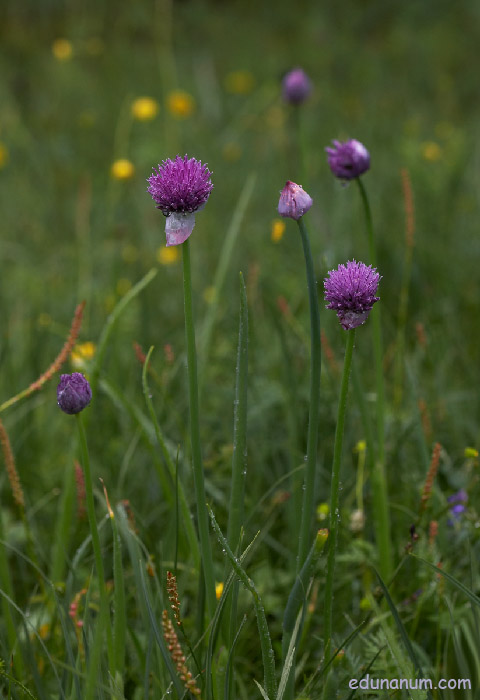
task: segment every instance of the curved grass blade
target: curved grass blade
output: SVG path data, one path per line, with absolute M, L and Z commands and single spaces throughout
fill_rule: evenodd
M 225 236 L 219 260 L 212 285 L 214 292 L 212 303 L 208 307 L 202 327 L 199 347 L 200 373 L 199 391 L 201 394 L 210 348 L 213 328 L 218 310 L 218 306 L 235 245 L 245 212 L 251 198 L 257 177 L 255 173 L 251 173 L 247 178 Z
M 116 322 L 130 302 L 152 281 L 159 270 L 153 268 L 136 284 L 126 293 L 115 307 L 109 316 L 102 331 L 95 356 L 90 382 L 93 395 L 95 395 L 95 390 L 109 339 Z
M 273 700 L 276 695 L 277 689 L 275 673 L 275 656 L 272 645 L 269 631 L 264 608 L 260 597 L 253 582 L 243 569 L 238 558 L 234 555 L 220 529 L 217 523 L 212 510 L 208 508 L 213 528 L 222 547 L 229 559 L 235 572 L 247 590 L 251 593 L 255 610 L 261 646 L 264 671 L 264 681 L 268 695 Z
M 154 349 L 152 345 L 148 352 L 143 366 L 142 377 L 143 392 L 147 406 L 155 432 L 156 438 L 161 449 L 172 483 L 178 484 L 177 495 L 182 514 L 183 522 L 193 558 L 195 567 L 198 569 L 200 564 L 200 553 L 198 541 L 182 483 L 177 477 L 177 470 L 170 455 L 153 406 L 151 395 L 147 379 L 147 373 L 151 355 Z
M 418 560 L 427 565 L 445 578 L 461 592 L 468 597 L 471 602 L 480 607 L 480 598 L 471 591 L 463 584 L 457 579 L 450 574 L 441 569 L 433 564 L 427 560 L 414 554 L 409 555 L 413 557 Z
M 408 655 L 420 677 L 426 678 L 421 665 L 398 613 L 397 609 L 391 597 L 387 587 L 378 571 L 374 569 L 376 575 L 385 597 L 385 599 L 388 605 Z M 432 696 L 429 690 L 427 693 L 427 697 L 431 698 Z

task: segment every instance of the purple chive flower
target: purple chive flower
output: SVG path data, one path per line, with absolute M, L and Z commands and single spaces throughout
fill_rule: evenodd
M 458 521 L 463 513 L 465 512 L 466 508 L 465 504 L 468 502 L 468 495 L 465 489 L 461 489 L 455 494 L 454 494 L 447 499 L 450 504 L 451 504 L 449 510 L 453 518 L 453 522 L 450 518 L 446 523 L 450 526 L 454 526 L 454 521 Z
M 291 218 L 298 221 L 311 207 L 313 203 L 312 198 L 303 190 L 301 186 L 288 180 L 285 186 L 281 192 L 278 207 L 278 211 L 281 216 Z
M 343 328 L 347 330 L 353 329 L 363 324 L 366 320 L 374 304 L 380 299 L 376 294 L 380 277 L 375 268 L 354 260 L 348 261 L 346 265 L 340 264 L 337 270 L 329 270 L 329 278 L 324 279 L 325 300 L 330 302 L 325 308 L 337 310 L 337 315 Z
M 71 415 L 76 414 L 83 410 L 90 402 L 92 397 L 92 393 L 90 385 L 86 378 L 81 373 L 75 372 L 71 374 L 62 374 L 57 389 L 57 402 L 62 411 Z
M 300 68 L 295 68 L 287 73 L 284 77 L 282 83 L 282 88 L 283 98 L 286 102 L 297 105 L 303 103 L 309 96 L 312 88 L 310 80 L 304 71 Z
M 325 149 L 328 154 L 328 163 L 333 174 L 338 178 L 345 180 L 350 180 L 358 177 L 370 168 L 370 154 L 363 144 L 353 138 L 343 143 L 336 140 L 333 141 L 334 147 L 328 147 Z
M 148 191 L 166 218 L 166 228 L 167 246 L 181 244 L 189 237 L 195 224 L 195 212 L 203 208 L 207 201 L 213 186 L 210 178 L 212 174 L 205 165 L 193 158 L 188 159 L 187 154 L 183 158 L 177 155 L 174 161 L 167 159 L 163 161 L 147 180 L 149 184 Z

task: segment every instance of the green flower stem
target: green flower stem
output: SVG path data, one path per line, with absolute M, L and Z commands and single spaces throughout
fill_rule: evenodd
M 317 456 L 320 394 L 321 359 L 320 316 L 316 282 L 312 255 L 307 231 L 302 217 L 298 222 L 305 258 L 310 310 L 311 338 L 310 402 L 310 409 L 307 442 L 307 455 L 305 471 L 302 510 L 297 565 L 297 575 L 305 561 L 312 542 L 312 528 L 315 499 L 316 460 Z
M 233 570 L 244 586 L 251 593 L 256 616 L 264 669 L 264 678 L 265 688 L 269 700 L 274 700 L 277 696 L 277 690 L 275 666 L 275 654 L 272 645 L 264 607 L 253 581 L 247 574 L 241 565 L 241 560 L 234 555 L 220 529 L 216 521 L 212 510 L 209 509 L 212 525 L 222 547 L 232 566 Z
M 247 403 L 248 393 L 247 389 L 248 369 L 248 310 L 245 283 L 241 272 L 240 275 L 240 312 L 238 342 L 235 391 L 232 469 L 230 501 L 227 534 L 227 541 L 232 551 L 237 552 L 239 548 L 244 517 L 244 499 L 247 468 Z M 229 625 L 227 636 L 229 649 L 232 647 L 238 628 L 236 623 L 237 615 L 238 581 L 233 584 L 232 595 L 226 600 L 224 617 L 225 625 Z M 225 567 L 224 580 L 226 580 L 231 568 L 229 564 Z
M 377 401 L 376 402 L 377 434 L 376 452 L 372 477 L 372 486 L 374 521 L 376 537 L 379 553 L 379 567 L 383 580 L 390 580 L 393 568 L 393 561 L 391 543 L 391 531 L 388 501 L 388 492 L 385 471 L 385 438 L 384 431 L 385 409 L 385 393 L 383 373 L 383 348 L 381 328 L 381 315 L 380 308 L 378 304 L 372 311 L 371 315 L 373 330 Z M 376 254 L 371 211 L 366 191 L 361 178 L 356 178 L 360 192 L 365 213 L 370 263 L 376 268 Z
M 330 521 L 329 544 L 325 590 L 324 625 L 324 638 L 325 642 L 324 663 L 328 663 L 331 653 L 332 618 L 333 602 L 333 589 L 335 562 L 336 547 L 338 535 L 339 517 L 338 509 L 339 503 L 339 493 L 340 469 L 345 419 L 349 378 L 351 367 L 355 337 L 355 329 L 347 331 L 347 338 L 343 372 L 338 410 L 335 438 L 331 484 L 330 507 Z
M 191 270 L 189 244 L 188 238 L 182 245 L 184 292 L 185 331 L 186 335 L 190 414 L 191 448 L 199 534 L 200 546 L 205 583 L 207 607 L 210 618 L 213 616 L 216 605 L 215 581 L 211 548 L 209 537 L 209 521 L 206 503 L 203 468 L 200 441 L 197 366 L 192 298 Z
M 92 543 L 94 551 L 95 565 L 98 581 L 100 600 L 100 606 L 102 617 L 108 613 L 109 605 L 108 597 L 105 584 L 105 578 L 99 537 L 96 520 L 91 473 L 88 449 L 85 431 L 80 413 L 76 413 L 76 417 L 79 434 L 80 447 L 82 456 L 82 463 L 84 471 L 86 505 L 92 539 Z M 107 645 L 110 670 L 115 677 L 115 661 L 114 657 L 112 632 L 110 624 L 106 624 L 107 636 Z

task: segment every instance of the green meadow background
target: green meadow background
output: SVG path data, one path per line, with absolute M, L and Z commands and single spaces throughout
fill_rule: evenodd
M 480 444 L 480 386 L 479 85 L 480 6 L 472 0 L 297 2 L 116 1 L 2 0 L 0 14 L 0 404 L 29 385 L 49 366 L 64 344 L 77 303 L 87 301 L 79 343 L 97 343 L 113 308 L 152 267 L 159 273 L 121 313 L 110 335 L 96 393 L 85 415 L 99 519 L 106 513 L 98 476 L 104 480 L 112 504 L 128 499 L 140 538 L 154 559 L 162 587 L 176 524 L 153 465 L 156 448 L 139 416 L 147 416 L 135 342 L 146 352 L 154 345 L 149 381 L 155 410 L 188 495 L 193 492 L 188 450 L 188 417 L 181 262 L 165 257 L 164 219 L 146 192 L 146 179 L 162 159 L 185 153 L 208 163 L 215 187 L 190 239 L 201 392 L 201 429 L 207 496 L 224 531 L 227 523 L 231 460 L 240 270 L 245 278 L 249 309 L 249 403 L 245 543 L 262 531 L 248 570 L 263 597 L 275 648 L 279 654 L 283 611 L 292 582 L 296 549 L 288 533 L 292 516 L 288 474 L 303 463 L 308 416 L 309 316 L 303 257 L 297 227 L 289 219 L 280 240 L 272 240 L 279 193 L 288 179 L 301 183 L 315 201 L 306 218 L 321 296 L 326 271 L 351 258 L 369 262 L 361 203 L 355 183 L 344 186 L 329 172 L 324 149 L 334 139 L 357 138 L 371 151 L 371 170 L 362 178 L 371 200 L 377 248 L 385 357 L 387 470 L 395 563 L 401 562 L 418 509 L 434 443 L 441 443 L 440 466 L 416 552 L 451 573 L 474 593 L 479 591 L 478 449 Z M 67 472 L 72 471 L 77 439 L 74 422 L 56 406 L 57 375 L 40 391 L 3 412 L 25 498 L 38 566 L 51 577 L 56 523 Z M 407 630 L 431 677 L 471 677 L 473 691 L 445 691 L 437 698 L 476 698 L 480 674 L 478 611 L 459 589 L 414 559 L 406 559 L 390 591 Z M 349 526 L 355 508 L 360 442 L 365 439 L 359 407 L 351 391 L 342 462 L 341 521 L 334 614 L 335 644 L 340 644 L 369 611 L 366 600 L 376 584 L 370 565 L 376 562 L 368 471 L 364 486 L 365 527 L 359 533 Z M 323 358 L 317 503 L 327 502 L 345 334 L 321 300 L 322 327 L 331 353 Z M 358 677 L 379 649 L 377 675 L 403 675 L 379 624 L 349 645 L 335 669 L 338 697 L 349 698 L 348 678 Z M 45 627 L 47 649 L 56 661 L 62 659 L 62 637 L 47 609 L 35 571 L 16 552 L 7 549 L 17 606 Z M 321 662 L 324 565 L 320 563 L 313 586 L 297 688 L 299 693 Z M 238 698 L 261 697 L 251 678 L 263 679 L 250 598 L 241 596 L 241 610 L 250 614 L 237 647 Z M 0 461 L 1 507 L 5 542 L 30 556 L 25 530 Z M 375 403 L 371 326 L 358 329 L 354 360 L 372 416 Z M 296 110 L 281 99 L 281 76 L 296 65 L 304 69 L 314 83 L 311 98 Z M 198 576 L 188 566 L 188 550 L 179 548 L 179 588 L 187 628 L 194 630 Z M 88 534 L 88 522 L 73 507 L 67 547 L 57 583 L 61 587 L 76 550 Z M 129 637 L 125 698 L 144 698 L 144 678 Z M 402 169 L 407 172 L 413 193 L 415 228 L 409 268 Z M 138 592 L 125 557 L 128 625 L 139 631 Z M 466 488 L 469 500 L 461 520 L 449 525 L 448 496 Z M 131 104 L 144 95 L 158 102 L 158 113 L 150 120 L 135 119 Z M 76 574 L 76 592 L 86 585 L 93 561 L 90 551 Z M 54 682 L 39 645 L 33 652 L 47 688 Z M 112 164 L 126 158 L 134 166 L 129 177 L 115 178 Z M 212 534 L 217 580 L 222 581 L 224 562 L 220 547 Z M 408 312 L 403 322 L 398 310 L 401 287 L 408 288 Z M 184 115 L 171 102 L 178 90 L 188 93 Z M 9 664 L 10 651 L 0 622 L 1 657 Z M 106 574 L 111 579 L 111 541 L 105 536 Z M 428 520 L 438 521 L 438 537 L 428 545 Z M 39 690 L 27 668 L 23 682 L 35 695 Z M 222 250 L 227 267 L 219 286 L 218 271 Z M 303 697 L 317 698 L 321 684 Z

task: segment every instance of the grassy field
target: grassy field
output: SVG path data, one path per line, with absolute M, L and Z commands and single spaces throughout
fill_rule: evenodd
M 145 0 L 131 2 L 3 1 L 0 9 L 0 417 L 2 423 L 0 563 L 0 696 L 57 699 L 191 697 L 164 641 L 161 611 L 168 609 L 167 570 L 177 575 L 181 617 L 179 641 L 203 699 L 260 699 L 266 665 L 258 625 L 264 609 L 280 688 L 268 700 L 369 697 L 464 699 L 480 698 L 478 449 L 480 444 L 479 300 L 480 296 L 478 27 L 480 11 L 475 1 L 445 2 L 228 2 Z M 353 258 L 372 263 L 358 183 L 342 184 L 328 169 L 325 146 L 355 137 L 371 152 L 371 168 L 362 178 L 372 211 L 381 299 L 366 324 L 357 330 L 342 452 L 338 543 L 334 579 L 332 657 L 325 658 L 324 614 L 328 543 L 303 578 L 296 611 L 295 654 L 285 654 L 285 611 L 295 580 L 310 401 L 310 316 L 302 244 L 295 222 L 277 215 L 279 193 L 287 179 L 301 184 L 315 202 L 304 218 L 310 237 L 321 313 L 322 355 L 314 520 L 310 529 L 329 528 L 330 479 L 346 335 L 333 312 L 324 309 L 323 281 L 328 271 Z M 216 613 L 208 605 L 197 540 L 198 505 L 192 471 L 181 249 L 165 246 L 164 218 L 147 193 L 147 179 L 162 160 L 185 154 L 209 164 L 214 188 L 189 240 L 197 347 L 200 433 L 206 498 L 224 535 L 231 515 L 232 457 L 242 449 L 243 432 L 234 431 L 239 323 L 248 314 L 247 468 L 241 552 L 254 542 L 242 564 L 255 589 L 236 572 L 214 527 L 209 534 L 217 592 Z M 83 371 L 93 386 L 93 402 L 82 414 L 87 440 L 106 585 L 99 578 L 85 502 L 85 460 L 74 419 L 58 410 L 55 390 L 61 372 Z M 392 567 L 379 554 L 378 501 L 374 485 L 378 392 L 373 314 L 381 315 L 384 443 Z M 353 689 L 350 680 L 431 678 L 434 689 L 440 679 L 470 679 L 472 689 L 395 690 Z M 297 108 L 282 100 L 282 76 L 299 65 L 314 85 L 310 98 Z M 10 402 L 46 372 L 66 342 L 77 305 L 84 301 L 83 319 L 74 350 L 37 389 Z M 245 282 L 247 307 L 241 309 L 240 271 Z M 283 686 L 290 661 L 297 680 Z M 112 519 L 99 477 L 107 489 Z

